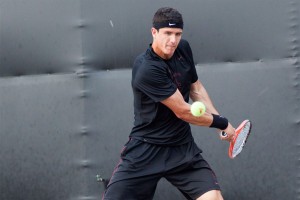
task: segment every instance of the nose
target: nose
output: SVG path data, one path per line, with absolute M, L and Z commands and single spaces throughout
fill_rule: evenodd
M 172 44 L 176 43 L 176 37 L 173 33 L 170 37 L 170 41 Z

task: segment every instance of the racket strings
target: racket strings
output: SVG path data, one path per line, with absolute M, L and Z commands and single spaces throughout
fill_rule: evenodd
M 241 131 L 238 135 L 236 139 L 235 138 L 235 143 L 233 148 L 232 155 L 234 157 L 239 154 L 242 150 L 246 142 L 251 128 L 251 124 L 250 123 L 246 123 L 242 130 Z

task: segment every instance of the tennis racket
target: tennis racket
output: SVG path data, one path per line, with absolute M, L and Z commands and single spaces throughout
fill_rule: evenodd
M 238 127 L 235 131 L 235 135 L 236 134 L 233 140 L 232 142 L 231 140 L 229 147 L 228 154 L 231 159 L 233 159 L 240 154 L 244 147 L 250 134 L 251 130 L 252 124 L 250 120 L 244 120 Z M 221 135 L 222 137 L 226 137 L 227 135 L 227 133 L 223 131 L 222 130 Z

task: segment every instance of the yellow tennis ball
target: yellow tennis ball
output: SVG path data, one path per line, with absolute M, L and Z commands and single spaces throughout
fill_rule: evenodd
M 205 105 L 201 102 L 199 101 L 197 101 L 192 104 L 190 110 L 191 108 L 191 112 L 193 116 L 199 117 L 201 116 L 205 113 L 206 109 Z

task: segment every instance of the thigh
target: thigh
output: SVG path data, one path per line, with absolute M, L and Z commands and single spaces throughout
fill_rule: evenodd
M 121 199 L 136 200 L 142 199 L 145 200 L 152 199 L 153 195 L 154 195 L 157 183 L 161 177 L 163 166 L 157 156 L 161 152 L 160 149 L 153 145 L 145 143 L 139 140 L 131 139 L 125 146 L 121 154 L 121 158 L 118 164 L 115 169 L 108 185 L 103 199 L 109 200 L 110 199 L 117 200 Z
M 214 172 L 206 161 L 199 152 L 187 163 L 186 163 L 184 167 L 180 168 L 180 170 L 173 170 L 164 177 L 175 186 L 189 199 L 196 199 L 209 191 L 214 190 L 220 190 L 219 184 Z
M 209 191 L 202 195 L 198 198 L 195 200 L 224 200 L 222 196 L 220 191 L 218 190 L 212 190 L 210 191 Z
M 103 196 L 103 200 L 125 200 L 123 199 L 130 200 L 152 200 L 154 195 L 157 184 L 160 178 L 157 176 L 147 176 L 145 177 L 140 177 L 129 179 L 121 180 L 113 183 L 109 185 L 105 192 Z

